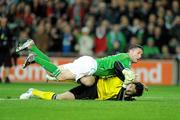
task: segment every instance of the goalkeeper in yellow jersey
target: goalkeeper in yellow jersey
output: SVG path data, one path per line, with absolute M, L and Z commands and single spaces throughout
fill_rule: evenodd
M 123 71 L 124 76 L 125 74 L 126 79 L 128 79 L 132 81 L 134 78 L 134 74 L 132 74 L 131 67 L 131 63 L 136 63 L 141 57 L 143 53 L 143 49 L 140 45 L 135 45 L 129 46 L 128 51 L 127 53 L 119 53 L 119 54 L 106 57 L 97 59 L 92 58 L 94 57 L 87 56 L 83 56 L 77 59 L 71 63 L 58 66 L 55 65 L 51 63 L 49 57 L 47 56 L 38 49 L 33 40 L 29 39 L 23 44 L 18 46 L 15 52 L 19 52 L 23 50 L 27 50 L 29 51 L 29 55 L 26 60 L 23 67 L 25 68 L 30 64 L 35 62 L 36 63 L 42 66 L 51 76 L 57 78 L 55 79 L 60 81 L 65 80 L 74 80 L 83 84 L 86 86 L 90 86 L 94 84 L 96 79 L 92 76 L 97 76 L 101 78 L 104 77 L 108 77 L 113 76 L 115 75 L 115 71 L 114 66 L 115 62 L 120 62 L 123 66 L 125 68 Z

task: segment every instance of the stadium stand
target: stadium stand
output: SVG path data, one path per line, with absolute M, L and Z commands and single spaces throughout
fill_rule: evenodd
M 0 16 L 6 16 L 8 20 L 8 27 L 12 30 L 13 41 L 22 42 L 24 38 L 33 38 L 38 47 L 45 52 L 52 53 L 62 53 L 62 55 L 74 55 L 74 56 L 86 54 L 101 56 L 108 54 L 114 54 L 118 52 L 124 52 L 128 44 L 140 44 L 151 50 L 155 48 L 157 52 L 147 52 L 143 58 L 170 58 L 180 52 L 175 49 L 179 47 L 180 39 L 180 4 L 178 0 L 102 0 L 33 0 L 1 0 L 0 5 Z M 80 47 L 83 43 L 86 47 Z M 151 41 L 150 45 L 148 41 Z

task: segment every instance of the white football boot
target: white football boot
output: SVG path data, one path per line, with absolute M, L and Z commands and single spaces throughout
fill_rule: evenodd
M 33 95 L 32 90 L 33 92 L 34 88 L 30 88 L 29 90 L 28 88 L 28 91 L 20 95 L 19 99 L 24 100 L 30 99 Z
M 29 47 L 34 44 L 34 41 L 32 39 L 28 39 L 26 42 L 21 45 L 19 43 L 16 49 L 16 52 L 18 52 L 28 49 L 28 47 Z

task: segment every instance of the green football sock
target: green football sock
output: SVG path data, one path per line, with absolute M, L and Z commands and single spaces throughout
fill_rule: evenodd
M 47 60 L 45 61 L 50 61 L 50 58 L 46 55 L 40 50 L 39 50 L 35 44 L 33 45 L 32 46 L 29 50 L 30 50 L 30 51 L 35 53 L 35 54 L 43 59 Z
M 61 73 L 60 69 L 55 65 L 48 61 L 38 56 L 36 56 L 34 60 L 34 61 L 40 65 L 46 70 L 56 77 Z

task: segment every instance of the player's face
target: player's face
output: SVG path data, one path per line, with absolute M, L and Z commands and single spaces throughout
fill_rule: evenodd
M 136 91 L 135 86 L 136 85 L 132 83 L 127 86 L 125 94 L 128 95 L 133 95 Z
M 131 49 L 129 52 L 130 57 L 133 63 L 134 61 L 134 63 L 138 62 L 139 59 L 141 59 L 143 52 L 143 50 L 139 48 L 133 48 L 135 49 Z

